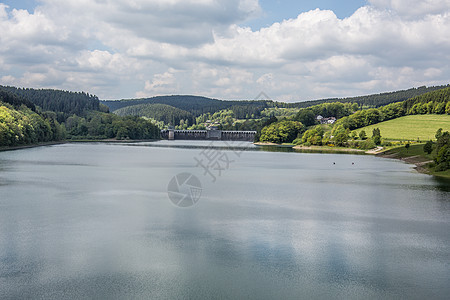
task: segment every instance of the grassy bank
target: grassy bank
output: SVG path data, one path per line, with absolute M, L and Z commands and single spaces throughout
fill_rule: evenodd
M 427 174 L 445 178 L 450 179 L 450 170 L 439 172 L 434 171 L 434 153 L 428 154 L 423 151 L 424 144 L 413 144 L 408 149 L 403 146 L 389 149 L 381 153 L 377 154 L 377 156 L 388 158 L 399 159 L 408 163 L 417 165 L 415 169 L 419 172 Z

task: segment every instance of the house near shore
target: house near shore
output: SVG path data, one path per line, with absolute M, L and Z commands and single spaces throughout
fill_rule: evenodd
M 316 118 L 316 120 L 320 122 L 320 124 L 332 124 L 336 122 L 336 118 L 334 117 L 324 118 L 323 116 L 319 115 Z

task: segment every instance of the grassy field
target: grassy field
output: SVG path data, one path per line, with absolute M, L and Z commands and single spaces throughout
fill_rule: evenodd
M 415 140 L 426 141 L 431 139 L 435 140 L 435 133 L 439 128 L 443 128 L 443 131 L 450 131 L 450 115 L 411 115 L 383 122 L 356 130 L 358 134 L 364 129 L 368 137 L 372 136 L 372 130 L 375 128 L 380 128 L 382 139 L 397 140 Z

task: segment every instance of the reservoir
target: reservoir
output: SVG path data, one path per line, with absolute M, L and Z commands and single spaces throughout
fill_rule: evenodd
M 151 143 L 76 143 L 0 152 L 0 299 L 331 299 L 447 299 L 450 293 L 450 185 L 448 181 L 415 172 L 411 166 L 399 161 L 365 155 L 301 153 L 288 149 L 269 151 L 244 142 L 160 141 Z

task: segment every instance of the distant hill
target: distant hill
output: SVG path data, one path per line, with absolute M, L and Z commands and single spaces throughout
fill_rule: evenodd
M 167 124 L 179 124 L 181 120 L 188 120 L 189 124 L 193 124 L 195 120 L 194 116 L 189 112 L 169 105 L 157 103 L 146 103 L 148 104 L 143 104 L 128 106 L 119 109 L 113 112 L 120 116 L 136 116 L 143 117 L 152 118 L 159 121 L 162 121 Z
M 450 85 L 444 85 L 440 86 L 436 86 L 428 87 L 424 86 L 416 88 L 412 88 L 407 90 L 403 90 L 370 95 L 353 97 L 341 98 L 334 98 L 293 103 L 287 105 L 290 107 L 304 108 L 315 105 L 324 103 L 337 102 L 347 103 L 348 102 L 352 103 L 356 103 L 363 106 L 378 107 L 386 105 L 391 103 L 403 101 L 429 92 L 438 90 L 450 87 Z
M 172 96 L 159 96 L 150 98 L 122 100 L 114 101 L 101 101 L 101 103 L 109 107 L 112 112 L 125 107 L 143 104 L 156 104 L 156 103 L 168 105 L 183 110 L 187 111 L 196 116 L 201 114 L 210 112 L 211 113 L 228 108 L 233 105 L 227 101 L 223 101 L 206 97 L 186 95 L 174 95 Z

